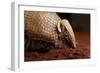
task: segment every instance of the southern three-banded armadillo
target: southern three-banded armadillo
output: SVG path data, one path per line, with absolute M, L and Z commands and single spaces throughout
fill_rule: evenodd
M 63 45 L 61 44 L 70 45 L 68 46 L 74 48 L 76 47 L 76 43 L 74 33 L 71 26 L 68 21 L 69 20 L 63 19 L 62 19 L 54 12 L 46 12 L 30 11 L 24 11 L 24 16 L 25 22 L 24 20 L 25 26 L 25 34 L 27 34 L 28 38 L 30 38 L 32 40 L 44 41 L 48 43 L 52 44 L 56 47 L 63 47 Z

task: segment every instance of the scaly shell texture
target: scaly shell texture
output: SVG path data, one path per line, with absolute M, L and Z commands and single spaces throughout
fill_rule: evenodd
M 29 37 L 32 39 L 37 40 L 41 40 L 55 44 L 56 40 L 57 42 L 58 36 L 57 29 L 56 28 L 59 21 L 61 21 L 60 17 L 55 13 L 51 12 L 42 12 L 38 11 L 40 12 L 36 11 L 24 11 L 24 16 L 25 20 L 24 24 L 25 22 L 25 32 L 28 36 Z

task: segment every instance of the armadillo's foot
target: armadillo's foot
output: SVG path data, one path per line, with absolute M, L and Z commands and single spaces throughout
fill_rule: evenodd
M 50 49 L 55 48 L 53 47 L 55 46 L 50 43 L 40 40 L 31 40 L 30 44 L 29 51 L 42 53 L 47 53 Z
M 64 19 L 62 20 L 58 23 L 57 29 L 58 27 L 58 32 L 62 34 L 64 34 L 63 30 L 66 31 L 66 33 L 65 33 L 67 37 L 66 38 L 66 39 L 68 43 L 65 44 L 69 44 L 72 48 L 76 48 L 76 42 L 74 33 L 72 28 L 68 20 Z M 62 26 L 62 27 L 61 28 L 61 26 Z M 65 27 L 65 30 L 64 29 Z

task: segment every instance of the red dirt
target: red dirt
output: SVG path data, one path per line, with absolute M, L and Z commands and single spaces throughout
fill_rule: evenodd
M 77 32 L 76 34 L 75 32 L 77 48 L 73 49 L 73 48 L 59 49 L 52 49 L 45 53 L 41 53 L 35 52 L 25 51 L 25 53 L 24 58 L 25 56 L 24 61 L 43 61 L 47 60 L 45 61 L 50 60 L 56 60 L 71 59 L 85 59 L 90 58 L 90 38 L 89 34 L 85 33 L 80 32 L 82 33 Z

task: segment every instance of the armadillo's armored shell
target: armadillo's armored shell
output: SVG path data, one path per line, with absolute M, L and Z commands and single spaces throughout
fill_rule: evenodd
M 57 40 L 58 38 L 57 29 L 56 28 L 59 21 L 61 21 L 60 17 L 55 13 L 50 12 L 52 13 L 46 12 L 37 12 L 29 11 L 25 11 L 24 14 L 25 18 L 24 16 L 25 20 L 25 33 L 28 34 L 29 37 L 36 40 L 41 40 L 49 42 L 54 44 Z

